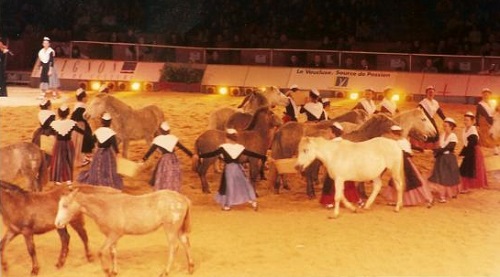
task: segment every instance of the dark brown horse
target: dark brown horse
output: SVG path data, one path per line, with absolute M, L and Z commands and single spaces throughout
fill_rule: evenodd
M 264 155 L 266 154 L 269 144 L 269 137 L 272 129 L 281 122 L 276 122 L 277 117 L 270 111 L 268 107 L 263 107 L 258 109 L 253 117 L 251 122 L 246 130 L 238 132 L 238 142 L 245 146 L 249 150 Z M 226 135 L 225 131 L 217 130 L 207 130 L 196 139 L 194 148 L 196 153 L 198 154 L 210 152 L 216 150 L 220 145 L 224 143 L 226 139 Z M 198 173 L 202 184 L 202 190 L 205 194 L 210 192 L 209 185 L 206 179 L 206 173 L 209 167 L 218 159 L 215 157 L 202 159 L 198 162 L 193 162 L 193 170 Z M 259 167 L 259 160 L 255 158 L 248 158 L 250 165 L 250 175 L 253 183 L 256 181 L 260 172 Z
M 7 230 L 0 243 L 1 262 L 3 270 L 7 271 L 7 263 L 4 256 L 4 251 L 7 244 L 19 234 L 24 236 L 28 251 L 32 260 L 32 266 L 31 275 L 37 275 L 39 271 L 39 266 L 36 253 L 33 236 L 39 234 L 43 234 L 56 228 L 54 222 L 57 212 L 59 199 L 64 194 L 70 191 L 66 188 L 58 188 L 50 191 L 35 193 L 26 191 L 12 184 L 0 180 L 0 211 Z M 88 246 L 88 238 L 87 233 L 84 227 L 84 219 L 82 214 L 79 214 L 69 223 L 78 234 L 83 242 L 85 249 L 86 256 L 88 261 L 92 261 L 92 255 Z M 56 229 L 61 240 L 62 246 L 56 267 L 60 268 L 64 265 L 68 252 L 68 248 L 70 237 L 66 228 Z

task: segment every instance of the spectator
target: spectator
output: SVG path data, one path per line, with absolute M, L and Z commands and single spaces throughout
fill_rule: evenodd
M 315 54 L 313 58 L 313 60 L 309 65 L 309 67 L 318 68 L 324 68 L 325 66 L 322 60 L 321 55 L 317 54 Z
M 346 69 L 350 69 L 354 70 L 355 68 L 353 58 L 349 56 L 345 60 L 342 68 Z
M 302 63 L 300 61 L 298 56 L 294 54 L 295 55 L 291 55 L 290 58 L 288 65 L 288 66 L 293 67 L 301 67 L 302 65 Z
M 368 59 L 363 58 L 360 62 L 360 66 L 359 69 L 364 70 L 369 70 L 370 68 L 369 64 L 367 60 Z
M 54 49 L 55 55 L 55 57 L 62 58 L 67 57 L 67 56 L 62 46 L 58 45 L 57 46 L 56 45 Z
M 78 45 L 74 45 L 71 52 L 71 58 L 78 59 L 89 59 L 89 57 L 81 53 L 80 49 Z
M 433 60 L 431 58 L 427 58 L 425 61 L 425 64 L 423 68 L 422 67 L 422 72 L 429 73 L 436 73 L 438 72 L 437 68 L 433 65 Z
M 448 60 L 444 69 L 443 67 L 442 73 L 455 74 L 462 73 L 456 65 L 454 61 L 450 60 L 449 61 Z

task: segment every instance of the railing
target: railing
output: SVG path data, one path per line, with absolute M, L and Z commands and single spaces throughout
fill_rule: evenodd
M 368 69 L 372 70 L 391 71 L 421 72 L 427 59 L 431 59 L 434 66 L 441 72 L 445 72 L 446 64 L 451 63 L 455 65 L 455 73 L 480 74 L 500 74 L 499 66 L 500 62 L 500 56 L 471 56 L 399 53 L 369 52 L 302 49 L 213 48 L 190 47 L 147 44 L 114 43 L 91 41 L 72 41 L 68 43 L 59 43 L 55 42 L 51 45 L 55 49 L 58 45 L 68 53 L 67 57 L 78 58 L 149 61 L 150 62 L 166 62 L 212 64 L 251 65 L 274 66 L 315 67 L 314 62 L 315 57 L 320 60 L 319 67 L 331 68 L 362 69 L 360 64 L 363 59 L 367 62 Z M 297 57 L 297 63 L 291 63 L 291 56 Z M 74 53 L 75 49 L 79 49 L 79 56 Z M 352 65 L 348 65 L 348 60 L 352 60 Z

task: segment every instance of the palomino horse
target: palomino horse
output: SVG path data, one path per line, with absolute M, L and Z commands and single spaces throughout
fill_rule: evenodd
M 24 142 L 20 142 L 4 147 L 0 148 L 0 179 L 9 182 L 14 182 L 18 176 L 23 176 L 29 180 L 31 191 L 41 191 L 43 186 L 48 182 L 48 165 L 45 159 L 45 154 L 39 147 L 32 143 Z
M 479 122 L 479 126 L 478 130 L 480 139 L 479 142 L 481 146 L 488 148 L 492 148 L 496 147 L 500 145 L 500 113 L 496 111 L 493 117 L 493 124 L 491 125 L 482 117 Z
M 7 230 L 0 243 L 1 260 L 3 270 L 8 271 L 7 263 L 4 257 L 4 251 L 7 244 L 20 234 L 24 236 L 28 251 L 32 260 L 32 266 L 31 275 L 37 275 L 39 271 L 39 266 L 35 249 L 33 235 L 43 234 L 56 228 L 53 223 L 57 213 L 57 207 L 60 197 L 67 192 L 67 188 L 59 188 L 46 192 L 34 193 L 22 190 L 21 188 L 6 182 L 0 180 L 0 211 Z M 78 234 L 84 245 L 87 260 L 90 262 L 93 258 L 88 246 L 88 238 L 87 233 L 84 227 L 84 219 L 82 214 L 77 213 L 69 223 Z M 70 237 L 66 228 L 57 229 L 62 245 L 56 267 L 60 268 L 64 265 L 67 256 Z
M 273 87 L 267 87 L 264 92 L 255 91 L 245 97 L 244 104 L 242 108 L 243 112 L 252 115 L 260 108 L 266 106 L 272 107 L 277 106 L 287 106 L 289 99 L 282 93 L 281 93 L 277 87 L 271 86 Z M 231 107 L 223 107 L 212 112 L 209 116 L 208 129 L 224 130 L 229 127 L 232 128 L 239 126 L 246 126 L 249 122 L 249 117 L 230 118 L 239 110 Z M 226 124 L 231 121 L 231 126 Z
M 125 103 L 110 95 L 101 93 L 94 97 L 88 106 L 85 113 L 85 117 L 94 121 L 102 116 L 103 113 L 107 112 L 111 114 L 112 118 L 112 123 L 111 128 L 116 132 L 118 143 L 123 142 L 123 149 L 122 153 L 123 157 L 127 157 L 129 142 L 135 140 L 145 140 L 148 145 L 151 143 L 160 125 L 164 120 L 164 115 L 161 109 L 155 105 L 150 105 L 140 109 L 135 110 Z
M 188 270 L 191 274 L 194 269 L 194 262 L 192 258 L 188 234 L 190 230 L 190 210 L 191 204 L 188 198 L 177 192 L 168 190 L 160 190 L 145 195 L 135 196 L 122 193 L 110 193 L 94 186 L 78 186 L 69 194 L 60 198 L 55 224 L 59 228 L 65 226 L 77 214 L 82 212 L 94 219 L 100 230 L 107 237 L 100 250 L 100 255 L 102 267 L 107 276 L 113 276 L 118 273 L 116 244 L 123 235 L 138 235 L 150 233 L 163 226 L 169 243 L 169 256 L 167 265 L 161 276 L 166 276 L 170 272 L 179 239 L 185 250 L 188 262 Z M 111 258 L 111 269 L 107 259 L 108 254 Z M 117 191 L 108 187 L 108 190 Z
M 404 188 L 403 152 L 396 141 L 388 138 L 380 137 L 357 143 L 345 140 L 337 141 L 329 140 L 319 137 L 306 137 L 301 139 L 299 146 L 299 152 L 296 165 L 297 170 L 302 171 L 316 159 L 320 160 L 326 168 L 329 175 L 335 182 L 335 199 L 334 218 L 338 217 L 339 213 L 339 206 L 341 201 L 348 208 L 354 211 L 357 209 L 344 197 L 344 181 L 348 180 L 361 182 L 373 180 L 373 190 L 366 203 L 365 209 L 370 208 L 380 190 L 382 185 L 381 176 L 387 168 L 391 173 L 397 193 L 397 200 L 395 211 L 399 211 L 402 206 L 402 200 Z
M 411 135 L 420 140 L 424 140 L 428 137 L 436 136 L 437 131 L 421 109 L 417 108 L 402 112 L 392 119 L 384 114 L 376 114 L 372 116 L 355 130 L 348 133 L 344 133 L 343 138 L 355 142 L 359 142 L 382 136 L 390 132 L 390 127 L 398 123 L 403 129 L 403 136 Z M 324 135 L 326 130 L 330 127 L 333 121 L 326 121 L 315 124 L 285 123 L 276 133 L 271 147 L 273 159 L 278 159 L 291 158 L 297 154 L 298 145 L 302 136 L 311 136 L 315 137 Z M 316 162 L 304 171 L 307 181 L 307 187 L 306 191 L 309 197 L 313 197 L 315 193 L 313 185 L 315 176 L 317 176 L 320 165 Z M 276 175 L 273 169 L 270 180 L 274 187 L 277 193 L 281 185 L 280 181 L 275 177 Z
M 238 133 L 238 142 L 243 145 L 248 149 L 254 152 L 264 155 L 266 154 L 269 144 L 268 138 L 272 128 L 282 122 L 270 111 L 268 107 L 260 107 L 254 115 L 252 120 L 247 129 Z M 214 151 L 226 141 L 226 132 L 218 130 L 207 130 L 195 140 L 194 152 L 198 154 Z M 215 162 L 217 158 L 206 158 L 193 162 L 193 170 L 198 173 L 202 184 L 202 190 L 205 194 L 210 192 L 209 185 L 206 179 L 206 173 L 209 167 Z M 250 164 L 250 171 L 251 179 L 253 183 L 257 180 L 257 175 L 259 172 L 259 160 L 255 158 L 249 157 L 248 160 Z

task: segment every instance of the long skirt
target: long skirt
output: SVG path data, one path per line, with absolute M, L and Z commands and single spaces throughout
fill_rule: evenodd
M 320 204 L 325 205 L 334 204 L 335 202 L 334 195 L 335 197 L 335 185 L 334 180 L 327 176 L 326 177 L 323 187 L 322 194 L 320 200 Z M 351 181 L 344 181 L 344 195 L 347 200 L 352 203 L 359 203 L 360 199 L 357 189 L 355 185 L 355 182 Z
M 478 123 L 479 123 L 478 131 L 480 139 L 479 140 L 479 145 L 488 148 L 492 148 L 500 144 L 500 143 L 494 140 L 493 139 L 490 133 L 490 130 L 491 126 L 486 120 L 484 117 L 481 117 Z
M 74 181 L 73 180 L 74 151 L 73 141 L 69 140 L 56 140 L 52 154 L 51 166 L 50 171 L 50 180 L 56 182 Z
M 111 148 L 98 148 L 96 152 L 93 157 L 89 170 L 83 171 L 78 175 L 77 181 L 92 185 L 107 186 L 122 190 L 123 186 L 123 182 L 122 177 L 118 175 L 117 170 L 117 166 L 115 154 L 114 150 Z
M 84 139 L 84 135 L 77 132 L 72 132 L 71 137 L 71 139 L 74 145 L 75 149 L 75 160 L 78 166 L 85 161 L 85 156 L 82 151 L 83 141 Z M 85 125 L 83 122 L 79 122 L 78 121 L 77 126 L 83 129 L 85 129 Z
M 439 193 L 441 197 L 456 197 L 459 191 L 460 177 L 459 169 L 457 159 L 453 152 L 448 154 L 443 154 L 437 157 L 432 171 L 431 175 L 428 180 L 436 185 Z
M 433 198 L 427 182 L 411 160 L 412 159 L 406 158 L 405 168 L 405 172 L 411 171 L 414 178 L 408 178 L 407 172 L 405 175 L 406 188 L 403 194 L 403 206 L 415 206 L 424 203 L 431 203 Z M 389 202 L 394 203 L 397 201 L 397 192 L 394 186 L 390 185 L 382 189 L 381 193 Z
M 481 188 L 488 188 L 486 171 L 484 161 L 484 157 L 482 152 L 479 146 L 476 146 L 474 150 L 475 152 L 475 178 L 466 177 L 462 176 L 462 183 L 461 190 L 465 190 Z
M 165 153 L 160 159 L 157 164 L 152 177 L 150 184 L 157 190 L 167 189 L 172 190 L 179 192 L 181 187 L 181 175 L 180 164 L 178 159 L 175 153 Z
M 58 77 L 56 68 L 54 66 L 52 69 L 52 73 L 49 77 L 49 83 L 48 85 L 49 89 L 58 89 L 60 86 L 60 82 Z
M 257 200 L 256 199 L 256 195 L 254 189 L 251 184 L 249 180 L 245 175 L 244 170 L 242 165 L 237 163 L 227 163 L 224 168 L 223 182 L 225 182 L 225 190 L 224 194 L 218 193 L 215 197 L 215 201 L 222 206 L 230 206 L 242 204 Z

